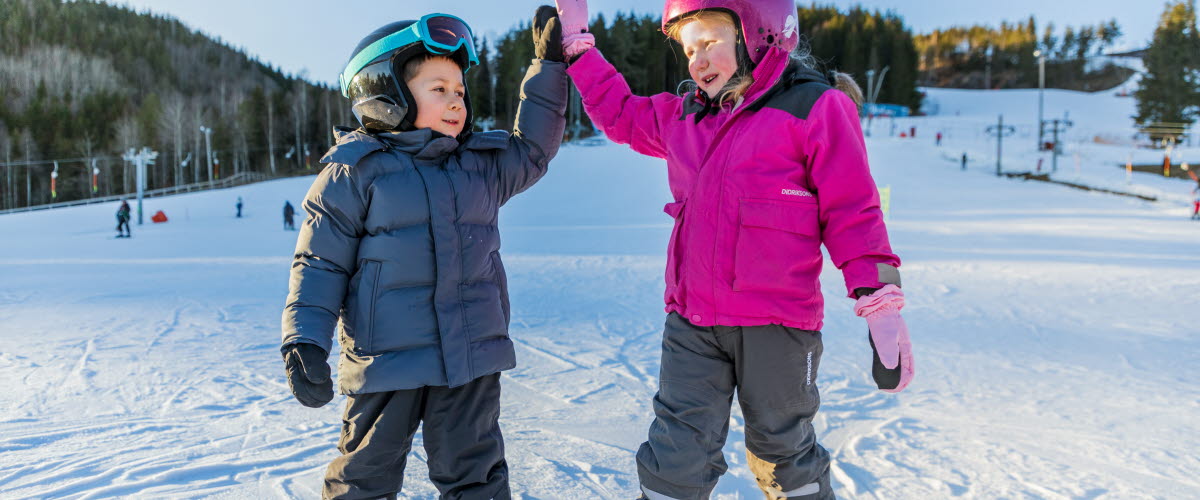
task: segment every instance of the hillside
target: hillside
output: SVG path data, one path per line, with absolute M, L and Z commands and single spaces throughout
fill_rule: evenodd
M 305 159 L 296 154 L 283 158 L 291 147 L 317 155 L 329 145 L 328 132 L 333 123 L 344 123 L 347 115 L 334 91 L 290 75 L 175 20 L 97 1 L 17 0 L 0 2 L 0 149 L 0 163 L 30 161 L 38 163 L 13 169 L 13 179 L 0 178 L 0 209 L 91 196 L 90 160 L 95 158 L 101 171 L 97 195 L 131 192 L 133 172 L 119 160 L 120 153 L 131 147 L 149 147 L 162 153 L 148 180 L 150 189 L 208 180 L 201 125 L 211 128 L 214 154 L 224 176 L 242 169 L 276 173 L 306 168 Z M 55 159 L 82 159 L 59 162 L 58 197 L 52 200 L 49 185 Z

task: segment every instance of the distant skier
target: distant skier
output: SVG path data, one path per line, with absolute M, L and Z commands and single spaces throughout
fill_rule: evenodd
M 968 156 L 966 152 L 964 152 L 961 157 L 961 168 L 962 172 L 967 170 Z
M 556 0 L 565 27 L 580 26 L 583 30 L 564 29 L 565 52 L 572 63 L 568 70 L 591 120 L 612 140 L 647 155 L 665 159 L 672 200 L 663 210 L 675 220 L 666 258 L 665 287 L 666 316 L 658 389 L 652 403 L 655 419 L 635 456 L 643 499 L 708 499 L 727 465 L 722 449 L 729 427 L 731 402 L 736 395 L 743 410 L 747 464 L 768 499 L 831 500 L 830 453 L 818 444 L 813 419 L 819 407 L 818 374 L 822 351 L 823 294 L 819 283 L 823 243 L 845 280 L 847 297 L 857 299 L 855 313 L 866 319 L 873 362 L 870 369 L 879 390 L 901 392 L 915 374 L 909 333 L 899 313 L 905 302 L 899 286 L 899 258 L 891 250 L 858 116 L 863 94 L 849 75 L 817 70 L 814 58 L 795 56 L 800 36 L 794 0 L 666 0 L 662 17 L 662 31 L 682 46 L 696 90 L 682 94 L 634 95 L 623 76 L 605 59 L 587 30 L 586 0 Z
M 438 13 L 385 25 L 360 41 L 342 75 L 341 88 L 362 128 L 336 130 L 337 142 L 320 161 L 326 164 L 301 205 L 309 216 L 300 225 L 282 326 L 282 353 L 290 388 L 301 405 L 320 408 L 334 398 L 328 360 L 336 334 L 340 343 L 337 389 L 347 396 L 338 455 L 326 470 L 322 499 L 397 498 L 415 433 L 422 431 L 429 477 L 443 499 L 512 499 L 499 419 L 501 400 L 501 372 L 515 367 L 515 349 L 509 334 L 509 294 L 501 257 L 497 216 L 500 206 L 538 181 L 546 172 L 564 137 L 568 82 L 560 38 L 572 25 L 559 26 L 554 8 L 543 5 L 533 23 L 533 57 L 523 82 L 515 120 L 517 132 L 472 132 L 471 106 L 464 80 L 466 71 L 479 63 L 470 29 L 460 18 Z
M 940 147 L 942 142 L 943 137 L 943 133 L 939 131 L 936 135 L 936 146 Z
M 117 229 L 119 238 L 126 238 L 131 237 L 130 226 L 129 222 L 131 218 L 131 210 L 130 206 L 126 200 L 123 200 L 116 214 L 117 222 L 118 220 Z
M 237 211 L 236 215 L 237 219 L 242 217 L 242 213 L 243 203 L 242 197 L 239 196 L 237 200 L 236 207 L 236 211 Z
M 1200 180 L 1197 180 L 1197 186 L 1192 190 L 1193 198 L 1193 213 L 1191 217 L 1192 220 L 1200 220 Z
M 290 201 L 285 201 L 285 204 L 283 208 L 283 214 L 284 226 L 285 230 L 295 230 L 294 219 L 293 221 L 295 212 L 294 207 L 290 203 Z

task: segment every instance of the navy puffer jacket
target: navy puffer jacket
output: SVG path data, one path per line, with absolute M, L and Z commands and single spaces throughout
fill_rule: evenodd
M 559 147 L 565 125 L 567 82 L 564 64 L 534 60 L 526 76 L 514 134 L 499 131 L 470 134 L 461 142 L 425 129 L 408 132 L 369 135 L 362 132 L 341 132 L 336 145 L 321 161 L 328 164 L 316 179 L 303 204 L 307 217 L 298 237 L 283 320 L 283 346 L 306 341 L 330 351 L 335 328 L 342 348 L 338 374 L 340 393 L 357 394 L 437 386 L 454 387 L 515 366 L 514 347 L 508 335 L 509 307 L 506 278 L 499 253 L 498 208 L 541 178 Z

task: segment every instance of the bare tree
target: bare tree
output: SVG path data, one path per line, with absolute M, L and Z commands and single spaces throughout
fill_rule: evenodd
M 228 117 L 227 122 L 232 124 L 234 145 L 233 172 L 236 174 L 248 169 L 248 142 L 246 138 L 245 126 L 239 116 L 238 110 L 240 110 L 245 100 L 245 92 L 239 88 L 235 88 L 232 92 L 232 112 Z
M 82 96 L 100 92 L 112 92 L 123 88 L 122 80 L 108 59 L 91 57 L 61 46 L 36 46 L 12 56 L 0 56 L 0 87 L 15 89 L 15 96 L 6 104 L 11 109 L 24 109 L 36 93 L 39 85 L 44 85 L 47 94 L 54 97 L 69 96 Z M 78 112 L 82 99 L 71 99 L 71 112 Z
M 13 182 L 13 166 L 11 165 L 12 141 L 6 125 L 0 121 L 0 152 L 2 152 L 6 164 L 5 168 L 6 176 L 5 200 L 4 209 L 15 208 L 15 192 Z
M 295 138 L 295 152 L 298 168 L 304 169 L 305 165 L 303 137 L 305 125 L 309 111 L 305 80 L 301 78 L 297 78 L 294 85 L 292 99 L 292 112 L 294 124 Z
M 186 101 L 184 97 L 175 93 L 171 93 L 163 101 L 163 110 L 159 122 L 159 130 L 165 140 L 171 145 L 174 171 L 174 185 L 183 184 L 182 160 L 183 138 L 185 121 L 187 117 L 186 108 Z
M 330 92 L 322 91 L 321 93 L 324 106 L 326 126 L 323 136 L 326 137 L 328 144 L 326 145 L 326 149 L 332 147 L 333 141 L 332 131 L 333 131 L 330 97 Z
M 82 182 L 81 186 L 82 192 L 79 198 L 85 198 L 91 195 L 92 160 L 95 156 L 95 152 L 96 142 L 90 133 L 85 133 L 83 138 L 78 147 L 79 151 L 85 159 L 85 163 L 82 174 Z M 65 185 L 66 177 L 62 177 Z M 65 192 L 66 188 L 61 190 Z
M 141 139 L 140 134 L 140 127 L 136 119 L 131 116 L 125 116 L 118 121 L 116 126 L 117 144 L 119 145 L 121 153 L 140 146 Z M 122 177 L 122 193 L 130 193 L 132 189 L 131 183 L 132 179 L 131 172 L 132 166 L 127 162 L 123 162 Z
M 201 174 L 205 164 L 201 162 L 202 152 L 204 147 L 203 140 L 203 135 L 199 128 L 204 124 L 204 105 L 201 97 L 197 97 L 191 101 L 189 108 L 190 121 L 187 125 L 190 129 L 192 136 L 192 142 L 193 160 L 191 164 L 192 168 L 192 183 L 197 183 L 201 182 Z
M 274 104 L 274 92 L 266 92 L 267 116 L 267 127 L 266 134 L 269 162 L 272 175 L 276 174 L 275 149 L 274 142 L 275 138 L 274 125 L 274 117 L 275 113 Z
M 26 182 L 26 189 L 25 206 L 32 206 L 32 166 L 28 164 L 36 154 L 36 143 L 30 130 L 28 129 L 22 129 L 20 136 L 20 140 L 25 160 L 27 164 L 24 170 Z
M 13 143 L 6 126 L 0 121 L 0 149 L 3 153 L 6 164 L 6 176 L 7 184 L 5 200 L 6 200 L 6 208 L 15 208 L 16 204 L 16 191 L 14 186 L 12 158 Z

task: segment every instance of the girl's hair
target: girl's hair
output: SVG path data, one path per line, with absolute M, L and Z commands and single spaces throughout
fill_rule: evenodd
M 667 36 L 678 42 L 683 26 L 693 21 L 701 20 L 724 23 L 734 26 L 738 33 L 735 51 L 740 51 L 737 55 L 739 70 L 725 86 L 725 91 L 722 95 L 721 104 L 736 102 L 744 96 L 754 81 L 750 70 L 748 58 L 740 53 L 748 50 L 744 46 L 744 35 L 741 34 L 733 15 L 723 10 L 700 10 L 687 15 L 671 24 L 667 30 Z M 835 71 L 828 74 L 834 79 L 830 83 L 846 94 L 860 107 L 865 100 L 861 89 L 850 74 Z M 797 46 L 790 55 L 792 63 L 811 69 L 816 69 L 821 65 L 811 53 L 811 49 L 805 40 L 801 39 Z
M 829 82 L 836 88 L 844 93 L 852 99 L 857 106 L 861 107 L 865 101 L 863 93 L 860 87 L 850 74 L 837 71 L 832 71 L 828 74 L 834 81 Z M 808 69 L 817 69 L 820 65 L 818 61 L 811 53 L 811 49 L 806 40 L 805 41 L 802 37 L 796 48 L 790 55 L 791 59 L 793 63 Z

